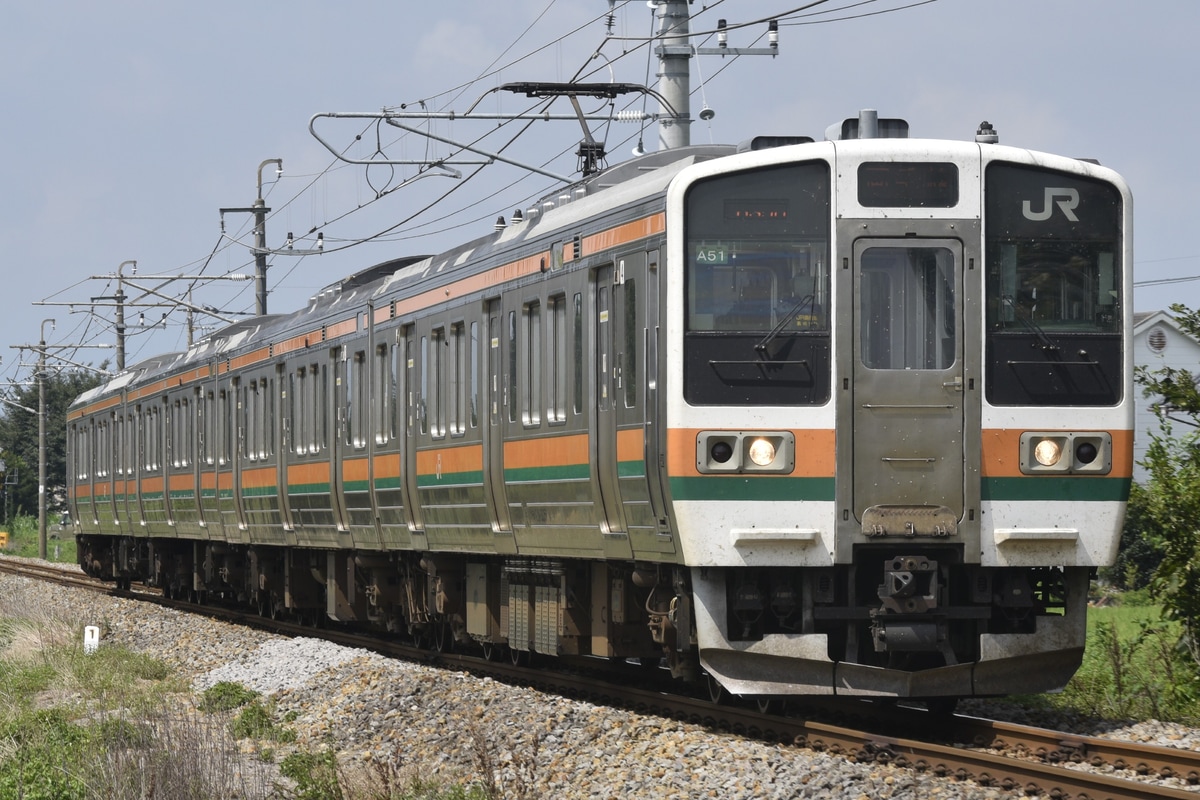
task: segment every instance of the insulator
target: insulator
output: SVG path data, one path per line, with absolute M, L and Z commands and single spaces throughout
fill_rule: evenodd
M 628 123 L 635 122 L 640 122 L 644 120 L 644 113 L 636 110 L 622 110 L 616 114 L 615 121 Z

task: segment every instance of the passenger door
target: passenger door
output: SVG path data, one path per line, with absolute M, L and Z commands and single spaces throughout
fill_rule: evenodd
M 952 535 L 964 509 L 964 441 L 962 245 L 954 239 L 899 239 L 859 239 L 854 246 L 852 431 L 853 447 L 853 509 L 867 535 Z
M 619 482 L 617 430 L 622 381 L 618 334 L 618 319 L 616 313 L 618 287 L 614 265 L 608 264 L 597 269 L 594 275 L 595 284 L 593 288 L 595 344 L 593 363 L 594 373 L 594 391 L 593 406 L 595 414 L 592 442 L 593 473 L 601 501 L 605 554 L 612 558 L 632 557 L 632 549 L 628 535 Z

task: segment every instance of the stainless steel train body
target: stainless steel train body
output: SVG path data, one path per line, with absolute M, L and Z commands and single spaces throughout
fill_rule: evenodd
M 389 262 L 326 289 L 301 311 L 236 324 L 184 352 L 139 364 L 77 400 L 69 414 L 70 496 L 85 570 L 122 582 L 143 578 L 173 593 L 254 603 L 264 612 L 330 618 L 502 654 L 636 658 L 744 695 L 830 694 L 920 697 L 987 695 L 1061 687 L 1081 660 L 1089 573 L 1114 561 L 1131 475 L 1131 195 L 1116 173 L 1092 163 L 988 143 L 858 137 L 764 148 L 707 146 L 650 155 L 593 177 L 487 236 L 446 254 Z

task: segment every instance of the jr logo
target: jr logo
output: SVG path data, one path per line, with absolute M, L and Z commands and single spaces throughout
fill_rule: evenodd
M 1076 189 L 1060 187 L 1046 187 L 1043 202 L 1043 210 L 1036 212 L 1032 211 L 1030 200 L 1023 201 L 1023 216 L 1032 221 L 1046 221 L 1053 215 L 1053 206 L 1057 205 L 1068 219 L 1073 222 L 1079 222 L 1073 210 L 1079 205 L 1079 194 Z

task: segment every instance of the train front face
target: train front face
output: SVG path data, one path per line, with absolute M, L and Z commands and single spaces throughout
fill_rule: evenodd
M 692 581 L 697 644 L 703 668 L 734 694 L 818 694 L 911 697 L 966 696 L 1049 690 L 1065 684 L 1082 659 L 1089 573 L 1114 561 L 1132 470 L 1130 195 L 1117 174 L 1089 163 L 993 145 L 888 139 L 809 144 L 710 162 L 681 175 L 669 193 L 668 464 L 673 507 Z

